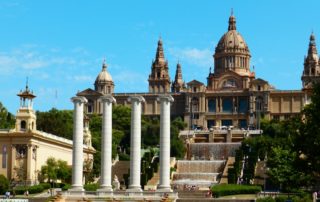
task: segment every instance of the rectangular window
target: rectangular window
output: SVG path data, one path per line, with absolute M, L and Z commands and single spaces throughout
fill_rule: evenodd
M 247 113 L 248 111 L 248 102 L 247 98 L 239 98 L 239 107 L 238 112 L 241 113 Z
M 7 146 L 5 145 L 3 145 L 2 150 L 2 168 L 6 168 L 7 166 Z
M 232 102 L 232 98 L 223 98 L 223 112 L 231 113 L 233 111 L 232 108 L 232 104 L 233 106 Z
M 199 120 L 199 114 L 195 113 L 194 113 L 192 117 L 192 118 L 197 120 L 198 118 Z
M 214 99 L 209 99 L 208 102 L 208 108 L 209 112 L 216 112 L 216 100 Z
M 233 124 L 232 125 L 232 120 L 221 120 L 222 126 L 232 126 Z
M 280 120 L 280 116 L 278 115 L 274 115 L 273 118 L 273 120 L 279 121 Z
M 247 127 L 247 120 L 245 119 L 240 119 L 239 122 L 239 128 L 240 128 L 243 129 L 241 128 L 246 129 Z
M 291 114 L 285 114 L 284 117 L 285 120 L 289 120 L 291 116 L 289 115 Z
M 215 120 L 207 120 L 207 128 L 209 129 L 213 127 L 214 125 L 215 127 Z

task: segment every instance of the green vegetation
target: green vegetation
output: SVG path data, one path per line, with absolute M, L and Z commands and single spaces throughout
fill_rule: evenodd
M 244 156 L 248 156 L 248 164 L 244 170 L 244 178 L 247 183 L 254 177 L 254 166 L 258 159 L 266 160 L 268 169 L 267 173 L 272 184 L 283 192 L 295 192 L 300 189 L 311 190 L 315 189 L 316 184 L 320 182 L 320 157 L 318 153 L 320 142 L 320 84 L 314 84 L 313 93 L 311 97 L 311 104 L 306 105 L 300 114 L 287 120 L 277 121 L 273 121 L 262 120 L 261 125 L 263 132 L 262 136 L 254 138 L 249 138 L 243 141 L 240 153 L 242 152 Z M 241 170 L 241 163 L 243 156 L 240 154 L 236 159 L 235 168 L 231 171 L 230 182 L 234 182 L 234 175 L 239 176 L 239 170 Z
M 73 112 L 70 110 L 58 110 L 54 108 L 53 107 L 50 111 L 46 112 L 41 112 L 37 111 L 36 113 L 37 119 L 37 129 L 45 132 L 53 134 L 72 140 L 73 132 Z
M 99 188 L 99 184 L 93 183 L 91 184 L 86 184 L 84 185 L 84 189 L 87 191 L 95 191 Z
M 288 196 L 280 196 L 273 198 L 271 197 L 259 198 L 255 201 L 258 202 L 287 202 L 289 200 L 292 202 L 311 202 L 313 201 L 310 196 L 311 195 L 296 196 L 298 195 L 292 195 Z
M 261 191 L 261 187 L 259 186 L 243 185 L 229 184 L 219 184 L 221 185 L 212 186 L 211 189 L 212 192 L 214 197 L 219 197 L 228 195 L 245 194 L 256 194 L 260 192 Z
M 53 183 L 56 182 L 57 179 L 61 180 L 62 183 L 66 183 L 66 182 L 70 183 L 71 181 L 71 167 L 68 166 L 66 161 L 58 160 L 52 157 L 48 158 L 45 165 L 41 167 L 41 172 L 39 180 L 43 181 L 46 180 Z
M 144 153 L 144 155 L 141 159 L 141 185 L 143 189 L 146 184 L 147 184 L 148 180 L 150 180 L 154 175 L 154 173 L 158 171 L 159 163 L 159 158 L 152 159 L 156 156 L 154 149 L 150 149 L 150 151 Z M 129 171 L 128 174 L 124 174 L 123 176 L 125 183 L 128 189 L 128 185 L 130 173 Z
M 8 190 L 9 186 L 9 181 L 4 175 L 0 175 L 0 194 L 3 194 Z
M 9 112 L 7 110 L 0 101 L 0 129 L 9 129 L 14 127 L 15 123 L 15 119 L 14 115 L 13 115 Z

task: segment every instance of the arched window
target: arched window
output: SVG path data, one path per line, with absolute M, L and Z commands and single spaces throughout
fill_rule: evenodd
M 193 97 L 191 100 L 192 113 L 193 112 L 198 112 L 199 110 L 199 99 L 197 97 Z
M 236 83 L 234 79 L 228 79 L 224 81 L 222 87 L 225 88 L 231 88 L 236 87 Z
M 262 97 L 257 97 L 256 100 L 256 111 L 262 111 L 263 99 Z
M 92 100 L 88 100 L 87 109 L 87 113 L 93 113 L 93 101 Z
M 24 120 L 22 120 L 20 124 L 20 127 L 22 131 L 26 130 L 26 121 Z

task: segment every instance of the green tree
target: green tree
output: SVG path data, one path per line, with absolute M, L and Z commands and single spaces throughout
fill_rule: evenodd
M 15 117 L 9 112 L 7 110 L 0 101 L 0 128 L 2 129 L 6 129 L 13 128 L 15 123 Z
M 48 182 L 52 182 L 53 180 L 53 182 L 57 180 L 57 169 L 58 165 L 56 159 L 52 157 L 51 157 L 49 158 L 48 158 L 45 165 L 41 167 L 41 174 L 45 177 L 43 178 L 47 178 Z
M 320 83 L 314 83 L 313 88 L 311 99 L 311 103 L 305 106 L 304 110 L 302 112 L 302 122 L 298 130 L 299 131 L 294 139 L 295 143 L 294 145 L 295 151 L 297 151 L 299 155 L 297 167 L 305 172 L 310 174 L 312 180 L 310 180 L 311 184 L 315 184 L 317 179 L 318 182 L 320 178 L 320 157 L 318 152 L 320 147 L 320 124 L 319 126 L 320 120 Z
M 0 175 L 0 194 L 4 194 L 7 190 L 8 192 L 9 186 L 9 181 L 4 175 Z
M 71 174 L 72 170 L 71 170 L 70 166 L 68 166 L 66 161 L 61 160 L 57 160 L 53 157 L 51 157 L 47 159 L 46 164 L 41 167 L 41 171 L 42 179 L 47 179 L 49 183 L 50 182 L 54 182 L 53 183 L 58 179 L 59 179 L 63 182 L 70 182 L 71 180 Z
M 182 140 L 179 138 L 179 134 L 180 130 L 183 130 L 186 126 L 186 125 L 183 120 L 179 117 L 178 117 L 174 119 L 171 124 L 171 156 L 173 156 L 177 158 L 183 158 L 185 154 L 186 149 L 184 144 Z
M 57 169 L 56 171 L 57 179 L 62 179 L 60 180 L 64 183 L 70 183 L 71 181 L 72 175 L 72 171 L 71 167 L 67 164 L 67 161 L 59 160 L 57 162 Z
M 37 117 L 37 129 L 48 133 L 52 133 L 52 134 L 72 140 L 73 134 L 73 111 L 71 110 L 58 110 L 54 108 L 53 108 L 47 112 L 41 112 L 37 111 L 36 113 Z
M 284 149 L 279 146 L 275 147 L 272 147 L 271 150 L 270 154 L 268 157 L 267 166 L 270 168 L 267 173 L 270 178 L 274 183 L 275 184 L 279 185 L 281 190 L 286 191 L 290 191 L 297 188 L 301 185 L 301 182 L 305 177 L 304 173 L 296 169 L 294 163 L 297 157 L 297 153 L 289 149 Z

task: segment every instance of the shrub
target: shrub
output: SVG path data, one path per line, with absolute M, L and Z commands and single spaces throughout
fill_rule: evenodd
M 260 198 L 255 201 L 257 202 L 275 202 L 275 200 L 271 197 L 267 197 L 265 198 Z
M 62 187 L 61 187 L 63 191 L 65 191 L 71 188 L 71 185 L 70 184 L 66 184 Z
M 130 160 L 130 156 L 128 154 L 120 153 L 119 156 L 119 160 L 122 161 L 129 161 Z
M 40 184 L 43 188 L 44 189 L 50 189 L 51 187 L 50 183 L 40 183 Z
M 91 183 L 93 184 L 86 184 L 84 185 L 84 189 L 87 191 L 95 191 L 99 188 L 99 184 L 95 183 Z
M 3 194 L 8 190 L 9 186 L 9 181 L 4 175 L 0 175 L 0 194 Z
M 27 189 L 30 195 L 31 194 L 39 193 L 43 192 L 44 188 L 41 184 L 37 185 L 24 187 L 24 186 L 14 188 L 14 190 L 15 194 L 19 195 L 23 195 Z
M 211 189 L 213 195 L 217 197 L 229 195 L 244 194 L 256 194 L 261 191 L 261 187 L 259 186 L 244 185 L 228 184 L 222 184 L 220 185 L 212 186 Z

